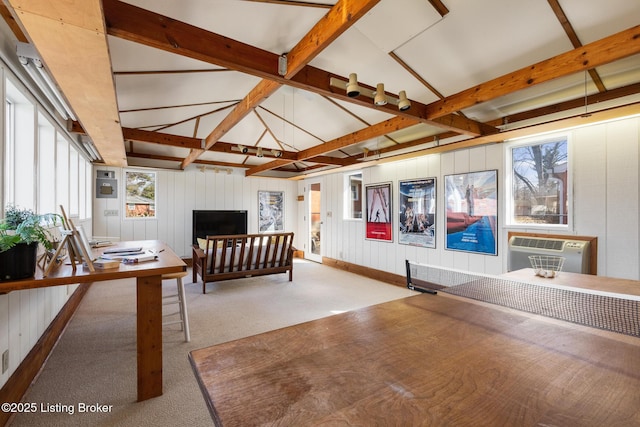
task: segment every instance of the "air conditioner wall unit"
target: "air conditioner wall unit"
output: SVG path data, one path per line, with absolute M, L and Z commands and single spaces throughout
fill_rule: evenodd
M 562 271 L 589 274 L 590 272 L 590 241 L 555 238 L 521 236 L 513 236 L 509 238 L 508 247 L 508 271 L 512 271 L 524 268 L 531 268 L 531 264 L 528 257 L 531 255 L 546 255 L 561 256 L 565 258 Z

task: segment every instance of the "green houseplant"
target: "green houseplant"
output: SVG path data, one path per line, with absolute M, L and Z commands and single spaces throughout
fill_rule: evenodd
M 10 204 L 5 210 L 5 217 L 0 222 L 0 281 L 15 280 L 34 276 L 36 265 L 36 260 L 39 244 L 43 245 L 46 250 L 51 250 L 54 245 L 54 240 L 49 228 L 56 225 L 60 216 L 56 214 L 36 214 L 32 210 L 19 208 Z

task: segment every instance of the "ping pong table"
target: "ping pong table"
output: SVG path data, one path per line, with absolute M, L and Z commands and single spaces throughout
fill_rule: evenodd
M 458 426 L 535 425 L 595 426 L 610 425 L 640 425 L 640 338 L 563 321 L 438 291 L 438 295 L 421 294 L 193 351 L 189 358 L 214 423 L 219 426 L 291 425 L 454 425 Z M 589 277 L 606 287 L 640 294 L 640 281 L 621 281 L 617 288 L 611 279 Z M 566 274 L 564 282 L 585 278 Z M 532 276 L 531 270 L 508 275 Z

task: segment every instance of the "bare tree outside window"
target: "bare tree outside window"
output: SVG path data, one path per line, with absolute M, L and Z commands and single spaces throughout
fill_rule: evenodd
M 567 225 L 569 210 L 567 186 L 568 160 L 567 141 L 565 137 L 538 144 L 515 147 L 512 150 L 513 180 L 513 219 L 516 224 L 552 224 Z

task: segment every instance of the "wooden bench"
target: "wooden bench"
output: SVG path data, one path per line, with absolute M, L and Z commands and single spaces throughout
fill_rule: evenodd
M 203 282 L 203 293 L 206 293 L 206 282 L 226 280 L 246 277 L 289 272 L 289 281 L 292 281 L 293 255 L 294 250 L 293 244 L 294 232 L 286 233 L 207 236 L 206 241 L 202 238 L 202 244 L 193 245 L 193 283 L 197 283 L 199 274 Z

